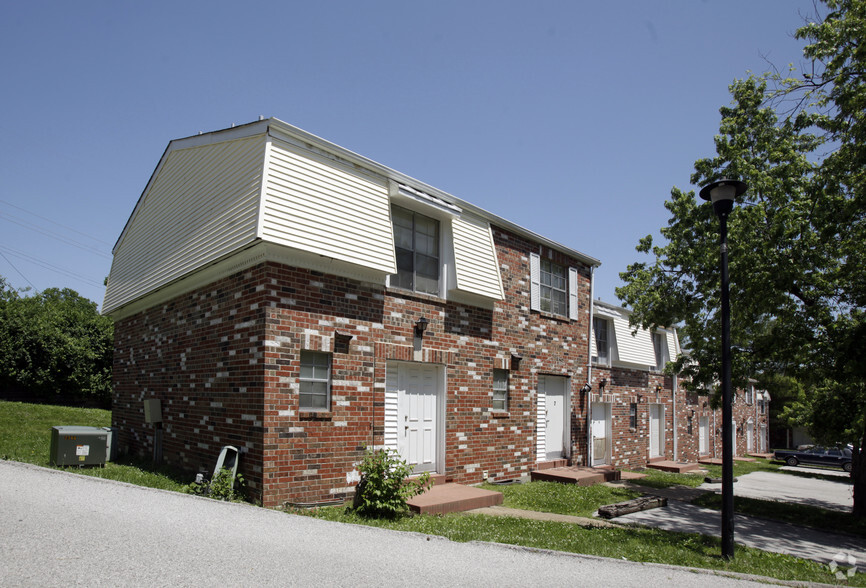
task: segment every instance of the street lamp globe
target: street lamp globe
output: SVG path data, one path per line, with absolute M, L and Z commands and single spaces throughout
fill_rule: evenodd
M 705 186 L 700 190 L 699 194 L 702 199 L 712 202 L 714 210 L 717 216 L 728 215 L 732 210 L 735 197 L 744 193 L 747 189 L 747 184 L 739 180 L 725 179 L 721 179 Z

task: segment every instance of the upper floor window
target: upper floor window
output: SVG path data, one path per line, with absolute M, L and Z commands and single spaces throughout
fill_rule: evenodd
M 540 310 L 559 315 L 566 316 L 568 313 L 567 300 L 568 302 L 567 279 L 566 268 L 547 259 L 541 259 L 540 272 Z
M 597 317 L 593 317 L 593 326 L 596 348 L 596 354 L 595 361 L 600 364 L 610 365 L 609 324 L 609 320 Z
M 506 411 L 508 406 L 508 390 L 509 372 L 504 369 L 493 369 L 493 390 L 492 409 L 499 411 Z
M 668 353 L 666 337 L 663 333 L 657 332 L 652 332 L 652 338 L 656 362 L 655 369 L 660 372 L 663 371 L 668 359 Z
M 330 377 L 331 373 L 330 354 L 321 352 L 302 350 L 300 354 L 300 375 L 299 386 L 300 410 L 323 411 L 329 410 L 330 405 Z
M 751 384 L 746 388 L 745 393 L 745 401 L 746 403 L 751 405 L 753 402 L 753 398 L 754 388 Z
M 390 277 L 390 285 L 396 287 L 439 296 L 440 286 L 440 232 L 439 221 L 416 212 L 394 205 L 392 210 L 397 268 L 397 273 Z

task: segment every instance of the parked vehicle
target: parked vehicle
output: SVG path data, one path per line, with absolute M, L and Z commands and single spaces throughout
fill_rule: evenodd
M 827 448 L 820 446 L 813 446 L 803 450 L 776 450 L 774 453 L 774 460 L 783 461 L 790 466 L 796 466 L 800 464 L 807 465 L 818 465 L 832 467 L 840 467 L 847 472 L 851 472 L 852 468 L 852 451 L 846 447 L 842 448 L 836 447 Z

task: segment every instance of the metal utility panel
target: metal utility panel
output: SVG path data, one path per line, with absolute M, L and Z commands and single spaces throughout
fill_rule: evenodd
M 55 466 L 88 465 L 104 465 L 106 460 L 106 453 L 108 434 L 103 428 L 80 426 L 53 426 L 51 436 L 50 463 Z

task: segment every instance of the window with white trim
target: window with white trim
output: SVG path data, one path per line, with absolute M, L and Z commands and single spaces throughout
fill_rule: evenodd
M 312 411 L 327 411 L 330 406 L 331 358 L 330 353 L 302 350 L 300 354 L 300 370 L 299 387 L 300 409 Z
M 508 405 L 509 371 L 504 369 L 493 369 L 493 388 L 492 409 L 495 411 L 507 411 Z
M 577 267 L 567 267 L 556 263 L 535 253 L 530 253 L 530 310 L 538 311 L 560 316 L 572 320 L 577 320 L 579 315 L 578 294 L 579 273 Z
M 652 339 L 656 361 L 655 370 L 659 372 L 663 371 L 666 364 L 669 360 L 669 357 L 666 338 L 664 334 L 660 332 L 652 332 Z
M 745 391 L 745 402 L 750 405 L 753 404 L 754 387 L 752 385 L 748 385 Z
M 540 272 L 540 310 L 563 316 L 567 316 L 567 300 L 568 296 L 567 285 L 566 268 L 547 259 L 541 259 Z
M 439 221 L 408 209 L 392 204 L 392 215 L 397 266 L 397 273 L 390 276 L 389 285 L 395 287 L 433 295 L 440 295 L 440 230 Z
M 609 336 L 610 322 L 606 319 L 598 317 L 593 317 L 593 326 L 596 348 L 596 356 L 593 358 L 596 363 L 604 365 L 610 365 L 610 340 Z

